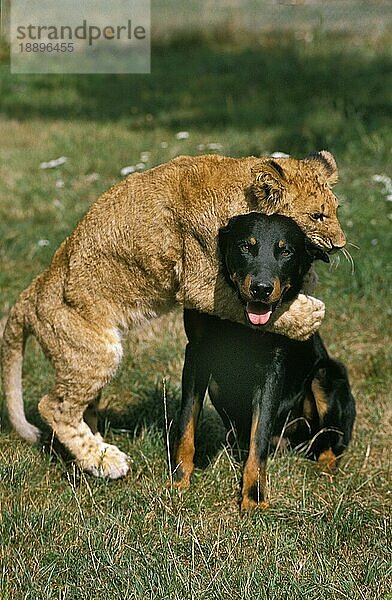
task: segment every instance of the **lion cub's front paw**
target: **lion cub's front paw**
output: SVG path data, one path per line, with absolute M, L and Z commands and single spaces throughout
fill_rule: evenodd
M 304 296 L 304 300 L 300 299 L 300 304 L 298 307 L 300 314 L 299 318 L 300 320 L 300 326 L 296 329 L 297 335 L 299 340 L 306 340 L 317 331 L 318 331 L 325 316 L 325 304 L 320 300 L 310 296 Z
M 77 461 L 78 466 L 83 470 L 97 477 L 107 477 L 111 479 L 117 479 L 123 477 L 128 473 L 129 467 L 129 457 L 123 452 L 119 450 L 116 446 L 102 442 L 98 444 L 96 449 L 90 451 L 88 455 Z
M 300 293 L 298 296 L 280 316 L 276 320 L 273 325 L 273 331 L 280 334 L 295 340 L 303 341 L 307 339 L 316 332 L 319 328 L 325 315 L 325 304 L 320 300 Z

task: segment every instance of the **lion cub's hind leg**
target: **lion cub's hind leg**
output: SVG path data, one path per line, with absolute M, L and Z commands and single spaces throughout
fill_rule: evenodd
M 122 351 L 120 338 L 115 331 L 107 329 L 97 330 L 96 326 L 92 327 L 76 313 L 66 307 L 56 312 L 55 319 L 56 337 L 50 340 L 50 344 L 46 343 L 47 350 L 51 356 L 56 373 L 56 384 L 52 391 L 43 397 L 39 403 L 39 412 L 52 428 L 58 439 L 74 456 L 78 466 L 93 475 L 107 477 L 114 479 L 125 476 L 129 468 L 127 455 L 119 450 L 116 446 L 105 443 L 100 435 L 96 431 L 96 421 L 94 416 L 95 404 L 102 388 L 112 377 L 121 359 Z

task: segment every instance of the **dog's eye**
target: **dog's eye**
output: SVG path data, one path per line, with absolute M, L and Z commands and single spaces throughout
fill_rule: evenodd
M 249 245 L 246 243 L 241 243 L 239 247 L 240 251 L 243 253 L 248 253 L 249 251 Z
M 311 218 L 316 221 L 321 222 L 322 222 L 325 220 L 326 216 L 322 213 L 320 213 L 316 212 L 316 213 L 311 214 Z
M 281 251 L 281 256 L 286 257 L 288 257 L 292 255 L 291 249 L 290 251 L 288 248 L 286 248 Z

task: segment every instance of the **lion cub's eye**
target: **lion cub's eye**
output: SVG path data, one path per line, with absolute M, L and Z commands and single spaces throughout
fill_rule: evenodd
M 313 213 L 312 215 L 311 213 L 311 218 L 315 220 L 315 221 L 322 222 L 325 220 L 326 216 L 322 213 Z

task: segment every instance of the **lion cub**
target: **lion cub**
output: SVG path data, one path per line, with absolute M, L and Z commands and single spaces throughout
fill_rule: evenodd
M 232 216 L 256 210 L 267 214 L 276 213 L 292 217 L 315 244 L 328 251 L 345 246 L 345 238 L 336 216 L 337 201 L 329 186 L 337 179 L 336 162 L 330 153 L 323 151 L 302 160 L 247 157 L 240 159 L 216 156 L 180 157 L 143 173 L 132 175 L 111 188 L 99 198 L 56 252 L 49 267 L 24 290 L 10 313 L 3 336 L 2 359 L 3 384 L 10 421 L 20 436 L 34 443 L 40 434 L 37 428 L 27 422 L 24 414 L 21 379 L 24 344 L 28 335 L 34 335 L 51 361 L 56 373 L 55 386 L 39 401 L 39 410 L 58 438 L 74 456 L 78 465 L 91 474 L 113 478 L 124 476 L 128 470 L 127 456 L 115 446 L 107 444 L 98 433 L 90 416 L 102 388 L 114 375 L 122 356 L 122 336 L 128 328 L 172 309 L 177 303 L 233 321 L 244 322 L 243 310 L 236 294 L 226 282 L 218 260 L 217 232 Z M 293 302 L 276 312 L 268 329 L 296 339 L 306 339 L 319 327 L 324 313 L 324 303 L 300 294 Z

